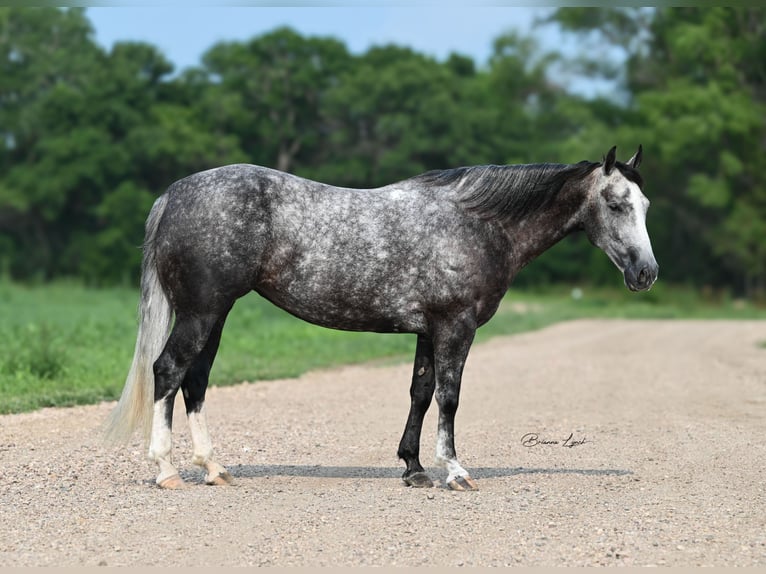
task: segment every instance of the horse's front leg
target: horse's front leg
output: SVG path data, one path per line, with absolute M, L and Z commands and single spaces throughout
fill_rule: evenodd
M 420 440 L 424 417 L 429 407 L 433 397 L 435 385 L 433 347 L 430 339 L 424 335 L 418 335 L 411 387 L 410 389 L 411 405 L 405 429 L 398 450 L 398 457 L 405 461 L 406 469 L 401 479 L 408 485 L 415 487 L 433 487 L 433 482 L 426 473 L 419 460 Z
M 436 450 L 436 463 L 446 469 L 448 473 L 446 483 L 449 488 L 460 491 L 467 490 L 478 490 L 478 486 L 458 461 L 454 443 L 454 419 L 458 407 L 461 382 L 464 365 L 476 331 L 476 323 L 472 315 L 467 314 L 456 320 L 439 324 L 435 330 L 433 338 L 436 380 L 435 393 L 439 411 Z

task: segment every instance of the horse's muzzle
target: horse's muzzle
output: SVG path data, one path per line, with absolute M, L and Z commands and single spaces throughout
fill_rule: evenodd
M 632 265 L 625 269 L 624 278 L 626 286 L 632 291 L 642 291 L 650 289 L 656 280 L 658 275 L 658 265 L 655 260 L 649 263 L 640 263 Z

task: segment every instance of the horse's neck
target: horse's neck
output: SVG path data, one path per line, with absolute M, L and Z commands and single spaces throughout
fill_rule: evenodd
M 557 200 L 544 209 L 539 210 L 518 221 L 511 221 L 504 226 L 511 242 L 511 265 L 514 274 L 544 252 L 580 227 L 586 192 L 582 188 L 566 184 L 559 194 Z

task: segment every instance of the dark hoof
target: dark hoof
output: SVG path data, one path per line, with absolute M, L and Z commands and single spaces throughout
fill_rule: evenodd
M 463 477 L 459 477 L 453 480 L 448 483 L 448 487 L 452 490 L 459 491 L 475 491 L 479 490 L 478 486 L 475 481 L 468 476 Z
M 417 488 L 432 488 L 434 485 L 432 481 L 426 473 L 421 471 L 422 472 L 417 472 L 410 475 L 403 475 L 402 480 L 409 486 Z

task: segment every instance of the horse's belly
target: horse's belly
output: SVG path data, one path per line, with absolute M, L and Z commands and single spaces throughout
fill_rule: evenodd
M 333 329 L 353 331 L 366 331 L 392 333 L 400 332 L 417 333 L 425 332 L 426 322 L 423 310 L 415 298 L 402 296 L 396 297 L 384 289 L 362 293 L 344 289 L 340 286 L 334 287 L 330 284 L 312 286 L 299 283 L 294 283 L 287 285 L 262 285 L 255 289 L 260 294 L 276 305 L 290 313 L 310 323 Z

